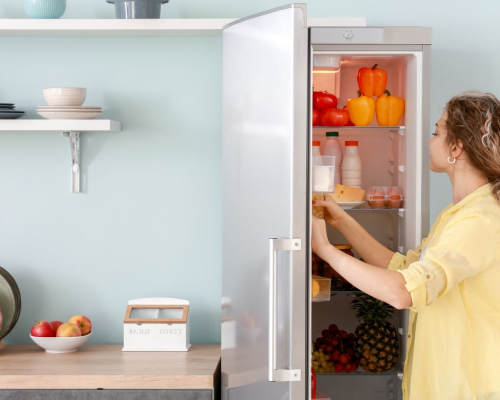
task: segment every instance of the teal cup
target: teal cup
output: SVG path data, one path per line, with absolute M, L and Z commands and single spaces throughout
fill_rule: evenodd
M 30 18 L 35 19 L 57 19 L 61 17 L 64 13 L 66 9 L 66 0 L 24 0 L 24 7 L 27 14 Z

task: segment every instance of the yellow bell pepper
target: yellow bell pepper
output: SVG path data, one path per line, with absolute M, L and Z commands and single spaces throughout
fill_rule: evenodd
M 354 124 L 356 126 L 365 126 L 369 125 L 373 121 L 375 110 L 376 102 L 372 97 L 362 96 L 358 90 L 358 99 L 347 99 L 347 108 L 349 115 L 350 119 Z
M 380 126 L 396 126 L 399 122 L 404 113 L 405 107 L 405 100 L 396 96 L 392 96 L 388 90 L 384 91 L 387 96 L 383 95 L 379 97 L 376 102 L 376 113 L 377 121 Z

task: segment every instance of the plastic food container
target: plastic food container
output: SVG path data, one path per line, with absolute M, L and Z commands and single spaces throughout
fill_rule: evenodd
M 387 199 L 387 193 L 383 186 L 373 186 L 368 189 L 366 193 L 366 197 L 368 205 L 372 208 L 379 209 L 385 208 L 385 206 Z
M 401 189 L 395 186 L 390 187 L 388 186 L 371 186 L 366 192 L 366 198 L 367 202 L 370 207 L 375 209 L 392 208 L 400 208 L 404 199 L 404 196 Z
M 395 187 L 390 187 L 387 191 L 387 206 L 390 208 L 400 208 L 402 203 L 404 199 L 404 196 L 401 189 L 398 187 L 393 186 Z
M 109 3 L 115 5 L 116 19 L 159 19 L 161 15 L 161 5 L 169 2 L 169 0 L 105 0 Z
M 313 156 L 313 192 L 324 193 L 333 193 L 335 184 L 335 156 Z
M 312 275 L 312 292 L 311 294 L 313 302 L 319 302 L 330 301 L 331 285 L 331 280 L 320 276 Z

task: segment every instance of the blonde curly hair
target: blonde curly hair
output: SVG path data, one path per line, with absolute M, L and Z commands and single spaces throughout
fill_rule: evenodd
M 477 91 L 468 91 L 454 97 L 446 103 L 445 110 L 447 114 L 446 126 L 447 132 L 447 141 L 451 146 L 459 141 L 463 144 L 463 149 L 472 165 L 487 177 L 488 181 L 493 185 L 492 190 L 493 195 L 500 201 L 500 102 L 494 94 Z

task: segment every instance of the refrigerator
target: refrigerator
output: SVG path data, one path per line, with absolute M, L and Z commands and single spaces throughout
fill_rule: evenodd
M 238 20 L 224 27 L 223 34 L 223 239 L 221 357 L 222 398 L 226 400 L 296 400 L 311 399 L 311 358 L 312 344 L 331 323 L 348 332 L 354 332 L 358 322 L 349 306 L 354 292 L 331 291 L 330 301 L 313 303 L 311 293 L 311 257 L 312 140 L 319 140 L 324 147 L 327 131 L 338 131 L 343 149 L 346 141 L 357 141 L 362 162 L 362 186 L 398 186 L 404 192 L 404 203 L 397 209 L 374 210 L 364 207 L 347 210 L 368 232 L 389 249 L 403 254 L 419 245 L 429 228 L 429 181 L 428 162 L 430 66 L 431 29 L 422 27 L 362 27 L 308 26 L 306 4 L 291 4 Z M 379 127 L 375 118 L 368 127 L 312 127 L 312 89 L 337 94 L 340 109 L 351 98 L 357 97 L 357 70 L 375 64 L 388 72 L 387 88 L 395 95 L 405 99 L 405 113 L 397 126 Z M 398 331 L 400 352 L 397 364 L 390 372 L 374 373 L 363 371 L 317 374 L 317 391 L 332 399 L 402 399 L 401 382 L 406 348 L 408 310 L 396 310 L 391 321 Z M 328 228 L 330 243 L 345 243 L 345 238 L 333 228 Z M 328 68 L 330 60 L 337 60 L 338 65 Z

